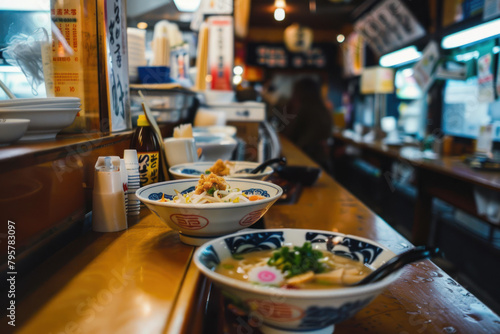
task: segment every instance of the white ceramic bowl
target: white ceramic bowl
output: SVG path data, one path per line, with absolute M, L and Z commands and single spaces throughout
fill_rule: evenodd
M 75 104 L 76 106 L 80 106 L 81 102 L 80 98 L 76 97 L 50 97 L 48 98 L 20 98 L 0 101 L 0 108 L 20 107 L 29 108 L 33 107 L 34 108 L 43 108 L 47 106 L 66 104 Z
M 18 118 L 29 119 L 30 121 L 27 131 L 21 140 L 39 140 L 52 139 L 64 128 L 72 124 L 80 108 L 63 109 L 51 108 L 46 108 L 30 109 L 28 107 L 25 109 L 20 109 L 0 108 L 0 118 Z
M 224 126 L 214 125 L 212 126 L 205 126 L 193 127 L 193 133 L 197 135 L 208 134 L 225 134 L 232 137 L 235 137 L 237 132 L 237 128 L 234 126 Z
M 233 137 L 223 134 L 209 134 L 205 133 L 201 134 L 192 133 L 195 139 L 196 147 L 202 149 L 202 154 L 200 158 L 201 161 L 215 161 L 219 159 L 226 160 L 230 160 L 237 145 L 237 141 Z
M 216 265 L 226 258 L 238 253 L 245 253 L 267 249 L 274 249 L 283 246 L 302 246 L 305 241 L 311 242 L 314 249 L 326 250 L 326 239 L 333 236 L 335 245 L 332 251 L 372 265 L 375 269 L 396 255 L 393 252 L 376 242 L 365 238 L 326 231 L 302 229 L 270 229 L 236 233 L 207 242 L 195 252 L 194 259 L 196 266 L 221 289 L 223 294 L 231 297 L 231 303 L 244 311 L 251 312 L 252 318 L 260 320 L 263 325 L 260 330 L 265 333 L 333 333 L 334 325 L 351 317 L 370 302 L 400 276 L 398 272 L 378 282 L 357 287 L 349 287 L 337 289 L 301 290 L 275 288 L 243 282 L 220 274 L 213 271 Z
M 187 163 L 175 165 L 169 168 L 169 172 L 177 179 L 188 179 L 199 178 L 201 174 L 205 174 L 206 169 L 207 170 L 215 164 L 215 161 L 207 162 L 203 162 Z M 260 180 L 269 175 L 273 173 L 273 168 L 268 166 L 261 172 L 254 174 L 245 173 L 233 174 L 226 176 L 232 178 L 251 179 Z M 234 170 L 238 171 L 246 169 L 253 169 L 257 167 L 260 163 L 253 162 L 239 161 L 232 161 L 235 165 Z
M 192 192 L 198 183 L 197 179 L 176 180 L 157 183 L 140 188 L 136 192 L 137 197 L 157 216 L 170 227 L 175 230 L 179 231 L 181 242 L 192 245 L 200 245 L 207 241 L 220 236 L 229 234 L 250 226 L 260 219 L 282 194 L 282 189 L 278 186 L 268 182 L 252 180 L 234 179 L 225 179 L 232 188 L 240 188 L 244 193 L 261 195 L 267 198 L 261 200 L 241 203 L 188 204 L 178 204 L 171 202 L 159 202 L 163 194 L 173 197 L 176 190 L 182 193 Z
M 6 119 L 0 118 L 0 144 L 9 144 L 14 142 L 20 139 L 26 132 L 29 125 L 30 121 L 29 119 Z

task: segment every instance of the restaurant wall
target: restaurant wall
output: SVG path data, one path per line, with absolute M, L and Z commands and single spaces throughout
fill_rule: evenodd
M 111 155 L 122 156 L 124 149 L 129 149 L 131 132 L 110 136 L 103 136 L 94 134 L 71 143 L 55 145 L 50 142 L 23 146 L 28 153 L 8 158 L 0 159 L 0 183 L 2 190 L 0 197 L 0 219 L 5 222 L 12 221 L 16 224 L 16 268 L 19 273 L 26 273 L 46 257 L 83 233 L 89 231 L 92 206 L 92 193 L 94 177 L 94 167 L 98 157 Z M 0 230 L 0 235 L 6 238 L 8 224 L 3 224 Z M 2 272 L 6 272 L 6 262 L 2 264 Z

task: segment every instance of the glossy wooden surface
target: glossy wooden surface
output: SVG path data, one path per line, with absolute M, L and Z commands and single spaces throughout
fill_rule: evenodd
M 451 278 L 431 261 L 426 260 L 416 263 L 405 268 L 400 279 L 354 317 L 336 326 L 335 333 L 381 333 L 495 333 L 500 331 L 500 318 Z M 289 227 L 321 229 L 368 237 L 385 245 L 398 254 L 413 245 L 394 230 L 324 172 L 315 185 L 304 189 L 298 203 L 291 205 L 274 205 L 265 216 L 265 228 Z M 258 328 L 252 327 L 251 323 L 241 323 L 242 319 L 225 315 L 226 325 L 215 331 L 219 333 L 259 333 Z M 303 165 L 315 165 L 312 161 L 287 141 L 283 140 L 283 152 L 290 164 Z M 206 327 L 204 333 L 213 333 L 214 323 L 211 327 Z M 214 302 L 215 307 L 223 309 L 223 303 Z
M 178 234 L 144 209 L 144 218 L 125 231 L 113 233 L 92 233 L 62 250 L 37 269 L 23 285 L 36 287 L 31 294 L 20 303 L 18 317 L 19 333 L 162 333 L 175 306 L 183 283 L 196 287 L 197 278 L 196 273 L 192 279 L 185 278 L 190 261 L 193 247 L 184 245 L 179 241 Z
M 76 224 L 82 221 L 86 213 L 92 211 L 92 192 L 93 188 L 95 164 L 99 156 L 123 156 L 123 150 L 130 148 L 132 130 L 113 134 L 91 133 L 76 135 L 58 135 L 55 140 L 51 140 L 36 142 L 18 142 L 8 146 L 0 147 L 0 184 L 3 190 L 0 194 L 0 221 L 12 220 L 19 223 L 16 233 L 16 245 L 31 252 L 32 246 L 40 242 L 45 242 L 46 236 L 53 236 L 55 229 L 64 229 L 66 225 Z M 0 227 L 0 234 L 7 234 L 7 225 L 3 223 Z M 162 132 L 168 131 L 167 125 L 161 124 Z M 27 202 L 30 210 L 27 210 Z
M 336 326 L 335 333 L 456 333 L 482 333 L 492 333 L 500 331 L 500 318 L 491 311 L 430 261 L 422 261 L 406 268 L 400 279 L 373 302 L 353 318 Z M 304 228 L 316 228 L 363 236 L 378 241 L 397 253 L 404 251 L 411 244 L 337 183 L 327 175 L 323 175 L 313 187 L 304 189 L 299 202 L 291 207 L 275 206 L 266 214 L 266 227 L 286 226 Z M 311 161 L 287 142 L 283 141 L 285 155 L 290 156 L 289 162 L 299 164 L 311 164 Z
M 158 219 L 145 211 L 141 218 L 131 224 L 128 230 L 115 233 L 91 233 L 66 247 L 36 269 L 22 286 L 30 288 L 29 294 L 18 304 L 18 332 L 24 333 L 222 333 L 224 327 L 231 328 L 231 324 L 206 325 L 205 313 L 211 284 L 202 277 L 190 260 L 194 248 L 180 243 L 178 236 Z M 430 261 L 423 261 L 406 268 L 398 281 L 353 318 L 337 326 L 335 333 L 493 333 L 500 328 L 500 319 L 475 298 Z M 322 229 L 364 236 L 378 241 L 399 253 L 412 245 L 327 175 L 323 174 L 315 185 L 304 189 L 297 204 L 273 206 L 265 216 L 265 227 L 297 227 Z M 283 152 L 290 164 L 313 165 L 312 161 L 288 142 L 283 139 Z M 222 309 L 217 308 L 214 314 L 220 314 Z
M 418 154 L 411 154 L 411 149 L 407 155 L 401 147 L 389 146 L 377 141 L 371 142 L 367 142 L 346 137 L 337 131 L 334 135 L 334 139 L 350 144 L 362 149 L 366 149 L 409 164 L 414 167 L 422 168 L 439 173 L 481 186 L 496 190 L 500 190 L 500 172 L 488 171 L 483 171 L 471 168 L 463 162 L 464 158 L 456 156 L 440 156 L 435 159 L 427 159 L 423 158 Z
M 344 136 L 341 132 L 335 132 L 334 137 L 336 147 L 353 148 L 355 152 L 351 155 L 363 159 L 380 169 L 382 193 L 391 191 L 388 180 L 392 177 L 392 163 L 397 162 L 414 170 L 416 178 L 414 182 L 417 192 L 414 221 L 411 238 L 413 242 L 422 243 L 432 243 L 433 228 L 431 224 L 432 220 L 432 198 L 438 198 L 469 214 L 481 219 L 493 225 L 498 225 L 485 215 L 478 212 L 474 196 L 474 191 L 477 187 L 492 190 L 496 192 L 500 191 L 500 172 L 492 171 L 483 171 L 471 168 L 463 161 L 465 157 L 451 156 L 438 156 L 434 159 L 424 159 L 419 149 L 415 147 L 402 147 L 388 146 L 379 141 L 368 142 Z

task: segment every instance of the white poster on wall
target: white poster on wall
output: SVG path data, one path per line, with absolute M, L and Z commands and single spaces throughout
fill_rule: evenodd
M 413 68 L 414 73 L 413 75 L 417 83 L 424 92 L 428 90 L 432 84 L 434 80 L 434 72 L 437 63 L 439 59 L 439 47 L 435 41 L 431 41 L 425 48 L 423 52 L 422 57 Z
M 109 129 L 111 132 L 127 130 L 131 128 L 130 109 L 129 86 L 128 68 L 127 27 L 125 7 L 125 0 L 100 0 L 98 9 L 101 22 L 99 28 L 101 47 L 101 55 L 103 59 L 104 70 L 106 73 L 106 95 L 109 124 Z
M 477 62 L 477 68 L 479 89 L 478 101 L 483 102 L 490 103 L 494 101 L 494 94 L 495 96 L 494 87 L 494 81 L 492 59 L 493 58 L 491 53 L 487 53 L 479 58 Z

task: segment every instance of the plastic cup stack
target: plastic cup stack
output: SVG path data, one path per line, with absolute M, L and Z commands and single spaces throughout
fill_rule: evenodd
M 124 203 L 127 214 L 128 214 L 128 172 L 126 169 L 126 165 L 124 159 L 120 159 L 120 171 L 122 182 L 124 194 L 125 201 Z
M 125 164 L 128 175 L 128 206 L 127 215 L 136 215 L 140 214 L 140 201 L 134 193 L 140 188 L 140 182 L 139 167 L 137 153 L 136 149 L 128 149 L 124 151 L 124 156 Z

